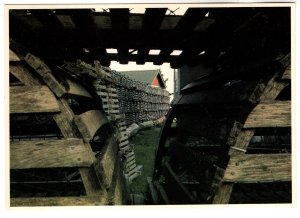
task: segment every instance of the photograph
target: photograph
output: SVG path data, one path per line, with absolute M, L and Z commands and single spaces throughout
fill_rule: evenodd
M 292 84 L 295 74 L 295 3 L 230 3 L 116 4 L 99 4 L 5 5 L 6 21 L 6 50 L 8 106 L 7 123 L 8 128 L 7 151 L 7 204 L 8 208 L 63 206 L 95 206 L 122 205 L 127 206 L 184 205 L 294 205 L 295 201 L 294 152 L 294 146 L 292 122 Z

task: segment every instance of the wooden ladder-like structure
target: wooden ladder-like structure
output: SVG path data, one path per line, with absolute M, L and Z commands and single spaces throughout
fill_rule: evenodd
M 286 87 L 290 84 L 291 76 L 291 66 L 289 65 L 282 75 L 276 74 L 270 79 L 258 98 L 258 103 L 249 114 L 246 120 L 242 125 L 242 130 L 232 129 L 231 134 L 235 138 L 229 143 L 230 147 L 229 152 L 230 159 L 217 192 L 213 199 L 213 203 L 218 204 L 224 204 L 229 203 L 234 184 L 239 183 L 251 183 L 274 182 L 280 182 L 291 181 L 291 168 L 292 164 L 291 157 L 291 153 L 250 154 L 247 154 L 247 148 L 252 138 L 257 130 L 267 128 L 291 127 L 291 101 L 289 100 L 281 101 L 276 99 L 283 90 Z
M 124 178 L 122 172 L 117 144 L 113 134 L 110 130 L 108 120 L 104 112 L 97 108 L 94 108 L 75 114 L 69 102 L 74 100 L 78 102 L 87 101 L 93 101 L 91 94 L 81 85 L 70 79 L 66 79 L 62 82 L 58 79 L 43 61 L 29 53 L 25 57 L 16 55 L 11 49 L 9 57 L 10 63 L 10 119 L 17 121 L 10 124 L 11 132 L 10 152 L 11 188 L 11 206 L 17 206 L 90 205 L 126 204 L 126 195 Z M 18 123 L 30 116 L 38 117 L 42 120 L 49 119 L 58 127 L 59 131 L 56 138 L 47 138 L 47 134 L 33 140 L 29 137 L 17 137 L 13 135 L 14 128 L 18 128 Z M 84 190 L 75 194 L 70 189 L 68 193 L 54 191 L 63 183 L 67 183 L 71 188 L 73 183 L 84 185 Z M 70 169 L 76 169 L 72 174 L 59 177 L 58 181 L 50 181 L 47 177 L 41 178 L 40 174 L 34 174 L 41 171 L 43 175 L 48 172 L 66 173 Z M 37 186 L 42 183 L 41 191 L 33 194 L 29 193 L 24 194 L 21 189 L 15 195 L 14 187 L 21 185 L 24 189 L 33 185 Z M 105 139 L 95 148 L 93 139 L 102 128 L 107 128 L 107 135 L 101 135 Z M 21 173 L 27 174 L 30 170 L 29 182 L 25 178 L 13 177 Z M 50 190 L 46 190 L 50 183 L 56 184 Z M 31 126 L 35 131 L 39 131 L 39 126 Z M 80 176 L 75 176 L 77 170 Z M 74 176 L 78 180 L 72 180 Z

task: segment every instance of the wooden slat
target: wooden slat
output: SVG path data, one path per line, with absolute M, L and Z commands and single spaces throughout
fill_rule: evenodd
M 69 90 L 66 91 L 68 92 L 64 94 L 72 96 L 74 97 L 75 96 L 80 96 L 89 98 L 93 98 L 92 97 L 88 91 L 82 86 L 77 83 L 73 82 L 69 80 L 67 80 L 67 82 L 69 86 Z
M 59 108 L 60 106 L 61 113 L 54 115 L 54 119 L 63 136 L 66 138 L 74 138 L 81 137 L 81 136 L 77 127 L 74 125 L 73 120 L 75 115 L 69 106 L 66 100 L 62 99 L 60 99 L 59 102 Z
M 74 120 L 79 129 L 79 130 L 83 136 L 85 141 L 88 142 L 91 140 L 98 129 L 105 124 L 108 123 L 108 120 L 106 116 L 100 111 L 96 110 L 91 110 L 93 111 L 88 111 L 80 115 L 76 116 L 75 116 Z
M 13 62 L 17 62 L 21 60 L 20 59 L 13 51 L 9 49 L 9 61 Z
M 229 155 L 236 154 L 245 153 L 250 142 L 255 132 L 256 131 L 252 129 L 248 130 L 243 129 L 239 134 L 237 138 L 236 139 L 235 143 L 231 146 L 229 151 Z
M 110 138 L 105 146 L 102 150 L 102 153 L 99 161 L 96 162 L 97 170 L 100 170 L 98 174 L 99 178 L 102 184 L 106 188 L 110 188 L 111 184 L 113 181 L 113 175 L 118 166 L 118 164 L 117 157 L 118 159 L 117 150 L 117 145 L 115 141 L 111 136 Z
M 289 79 L 290 81 L 291 77 L 291 65 L 289 65 L 286 69 L 281 78 L 284 79 Z
M 244 125 L 244 128 L 270 127 L 290 127 L 291 125 L 291 101 L 271 101 L 267 103 L 261 103 L 256 106 L 250 114 L 247 119 Z
M 96 196 L 92 197 L 81 196 L 77 197 L 47 197 L 23 198 L 11 198 L 10 201 L 10 205 L 11 207 L 36 206 L 94 206 L 105 205 L 106 201 L 105 197 Z
M 10 147 L 10 168 L 13 169 L 46 168 L 63 167 L 89 167 L 94 162 L 82 140 L 76 139 L 69 139 L 67 140 L 58 140 L 36 141 L 25 141 L 11 142 Z
M 291 181 L 291 154 L 249 154 L 245 155 L 236 155 L 231 157 L 224 175 L 223 182 L 239 182 L 243 183 L 246 182 L 263 182 L 286 181 Z
M 40 87 L 41 86 L 15 86 L 10 88 L 10 114 L 17 113 L 48 113 L 52 112 L 52 113 L 60 111 L 58 103 L 55 97 L 48 87 L 44 86 Z
M 51 70 L 49 68 L 42 60 L 35 56 L 29 53 L 25 56 L 25 61 L 42 77 L 44 81 L 48 86 L 55 94 L 57 97 L 61 97 L 62 95 L 66 93 L 66 88 L 59 83 L 53 75 Z
M 228 204 L 230 199 L 231 194 L 233 189 L 233 184 L 231 183 L 222 183 L 219 188 L 213 200 L 213 204 Z
M 288 86 L 289 82 L 285 81 L 279 81 L 279 75 L 277 74 L 275 74 L 268 82 L 266 87 L 261 95 L 259 99 L 261 101 L 275 100 L 276 98 L 285 87 Z
M 60 98 L 59 103 L 61 109 L 61 113 L 54 116 L 54 120 L 55 120 L 64 137 L 67 138 L 77 137 L 81 137 L 81 136 L 78 129 L 74 124 L 74 116 L 75 116 L 73 112 L 65 99 L 61 99 Z M 85 189 L 87 195 L 90 196 L 99 195 L 103 195 L 103 188 L 102 188 L 94 174 L 94 167 L 87 168 L 81 167 L 79 170 Z M 91 148 L 89 144 L 85 145 L 91 157 L 92 155 L 93 157 L 93 153 Z
M 40 83 L 37 78 L 33 77 L 31 72 L 30 71 L 27 66 L 18 64 L 19 65 L 10 65 L 9 68 L 9 72 L 13 75 L 20 81 L 25 85 L 32 86 L 36 86 L 40 85 Z

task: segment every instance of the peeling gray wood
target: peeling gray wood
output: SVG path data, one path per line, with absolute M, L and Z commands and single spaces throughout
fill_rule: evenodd
M 10 147 L 10 169 L 15 169 L 45 168 L 64 167 L 87 167 L 92 166 L 93 160 L 89 154 L 88 150 L 84 144 L 82 140 L 76 139 L 70 139 L 66 140 L 56 140 L 34 141 L 25 141 L 11 142 Z

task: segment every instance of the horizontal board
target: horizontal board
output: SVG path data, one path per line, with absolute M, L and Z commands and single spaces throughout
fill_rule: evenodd
M 74 121 L 75 119 L 75 124 L 77 125 L 79 130 L 83 136 L 86 142 L 89 142 L 94 136 L 97 130 L 102 126 L 107 123 L 108 123 L 108 119 L 107 118 L 101 111 L 95 110 L 90 110 L 92 111 L 88 111 L 80 115 L 76 116 L 75 115 Z
M 12 207 L 33 206 L 94 206 L 105 205 L 106 201 L 105 197 L 95 196 L 91 197 L 83 196 L 76 197 L 78 196 L 74 197 L 45 197 L 25 198 L 11 198 L 10 201 L 10 206 Z
M 89 167 L 93 163 L 93 159 L 87 148 L 84 144 L 82 140 L 78 139 L 69 139 L 67 140 L 57 140 L 35 141 L 25 141 L 11 142 L 10 147 L 10 169 L 46 168 L 63 167 Z
M 248 117 L 244 125 L 244 128 L 268 127 L 290 127 L 291 125 L 291 101 L 270 101 L 270 102 L 258 104 L 253 110 Z
M 10 100 L 9 98 L 10 106 L 10 114 L 17 113 L 41 113 L 58 112 L 60 111 L 58 103 L 55 97 L 48 87 L 44 86 L 15 86 L 10 88 Z
M 291 154 L 244 154 L 240 155 L 235 155 L 231 157 L 224 175 L 223 182 L 238 182 L 242 183 L 253 182 L 262 182 L 285 181 L 291 181 Z

